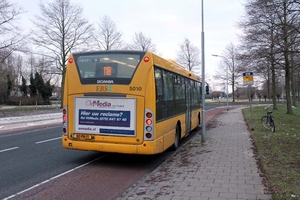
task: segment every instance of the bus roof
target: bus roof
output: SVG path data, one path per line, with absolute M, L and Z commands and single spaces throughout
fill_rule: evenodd
M 195 73 L 188 70 L 183 66 L 176 62 L 175 60 L 171 59 L 165 59 L 160 56 L 159 56 L 154 53 L 149 51 L 133 50 L 100 50 L 96 51 L 84 51 L 71 53 L 74 55 L 79 55 L 77 54 L 84 55 L 89 54 L 108 53 L 118 53 L 137 54 L 148 54 L 148 53 L 152 54 L 154 60 L 160 60 L 160 62 L 165 62 L 169 63 L 172 67 L 177 73 L 183 74 L 187 77 L 191 78 L 198 81 L 202 81 L 201 80 L 200 76 L 196 75 Z M 156 64 L 155 62 L 154 64 Z
M 98 50 L 96 51 L 81 51 L 72 53 L 73 55 L 80 54 L 82 55 L 87 54 L 91 54 L 104 53 L 108 52 L 106 53 L 132 53 L 132 54 L 136 53 L 140 54 L 141 53 L 145 53 L 143 54 L 147 53 L 147 51 L 133 50 Z

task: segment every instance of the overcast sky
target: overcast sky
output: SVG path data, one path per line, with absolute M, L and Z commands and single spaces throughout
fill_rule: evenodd
M 79 4 L 82 6 L 84 16 L 92 23 L 99 22 L 101 17 L 105 15 L 109 16 L 115 23 L 119 31 L 123 33 L 123 40 L 128 43 L 131 42 L 135 32 L 141 32 L 152 39 L 152 41 L 156 46 L 157 51 L 162 57 L 167 58 L 175 59 L 181 43 L 187 38 L 201 50 L 201 0 L 70 0 L 71 3 Z M 232 42 L 234 45 L 238 45 L 238 35 L 239 31 L 236 27 L 236 24 L 240 19 L 243 14 L 244 10 L 243 4 L 246 0 L 204 0 L 204 22 L 205 44 L 205 57 L 206 75 L 213 75 L 218 68 L 221 58 L 210 56 L 213 54 L 222 54 L 226 46 Z M 28 12 L 22 16 L 22 20 L 23 24 L 30 24 L 30 19 L 34 19 L 34 15 L 40 14 L 39 5 L 40 0 L 10 0 L 14 3 L 16 3 Z M 53 0 L 42 0 L 42 2 L 50 2 Z

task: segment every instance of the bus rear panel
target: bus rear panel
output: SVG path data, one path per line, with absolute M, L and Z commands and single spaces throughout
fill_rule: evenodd
M 109 152 L 132 154 L 155 154 L 163 152 L 170 147 L 174 143 L 176 131 L 176 124 L 180 123 L 181 133 L 180 139 L 186 135 L 187 127 L 194 128 L 198 125 L 200 109 L 190 112 L 190 117 L 186 118 L 186 112 L 183 108 L 181 112 L 175 112 L 172 116 L 166 115 L 164 118 L 160 117 L 163 105 L 159 105 L 158 97 L 155 71 L 157 67 L 154 62 L 158 57 L 150 52 L 134 51 L 98 51 L 96 52 L 87 52 L 71 54 L 68 60 L 64 84 L 63 101 L 63 126 L 62 130 L 63 134 L 62 139 L 63 147 L 70 149 Z M 165 65 L 162 59 L 162 63 L 157 65 Z

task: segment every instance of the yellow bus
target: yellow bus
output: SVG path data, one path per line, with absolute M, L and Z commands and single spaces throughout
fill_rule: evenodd
M 202 121 L 201 112 L 201 79 L 172 60 L 166 60 L 150 52 L 140 51 L 96 51 L 94 52 L 81 52 L 70 54 L 67 65 L 64 84 L 62 142 L 64 148 L 70 149 L 133 154 L 155 154 L 163 152 L 169 148 L 176 150 L 180 140 L 192 130 L 200 126 Z

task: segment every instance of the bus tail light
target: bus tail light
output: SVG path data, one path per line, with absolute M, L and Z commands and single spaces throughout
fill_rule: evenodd
M 145 109 L 145 113 L 144 130 L 144 140 L 145 140 L 149 141 L 154 139 L 154 136 L 153 131 L 154 133 L 153 124 L 153 112 L 151 110 L 147 109 Z
M 145 57 L 144 58 L 144 62 L 147 62 L 151 59 L 147 56 Z
M 63 118 L 62 116 L 63 120 L 62 129 L 63 135 L 67 135 L 68 131 L 67 130 L 67 106 L 66 106 L 64 107 L 63 108 Z

